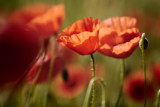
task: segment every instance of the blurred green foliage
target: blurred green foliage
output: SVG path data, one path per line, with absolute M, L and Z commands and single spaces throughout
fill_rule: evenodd
M 63 28 L 84 17 L 91 16 L 96 18 L 100 18 L 101 21 L 109 17 L 116 16 L 122 16 L 126 15 L 126 12 L 130 10 L 136 10 L 143 11 L 144 17 L 141 17 L 145 19 L 149 16 L 157 20 L 151 20 L 151 23 L 156 23 L 153 21 L 160 20 L 160 1 L 156 0 L 0 0 L 0 11 L 7 10 L 11 11 L 22 6 L 34 3 L 42 2 L 46 2 L 50 4 L 55 4 L 64 3 L 66 8 L 66 17 L 63 26 Z M 104 78 L 106 82 L 106 98 L 107 106 L 110 107 L 114 107 L 118 94 L 120 78 L 121 63 L 120 59 L 111 58 L 100 54 L 96 53 L 94 54 L 96 63 L 100 63 L 105 69 L 105 74 Z M 147 67 L 153 62 L 160 62 L 160 56 L 159 58 L 160 52 L 160 34 L 157 34 L 150 29 L 150 31 L 146 30 L 142 26 L 140 30 L 142 32 L 146 32 L 146 35 L 149 41 L 149 46 L 147 50 L 146 51 L 146 62 L 148 66 Z M 53 95 L 49 93 L 48 98 L 48 107 L 82 107 L 83 102 L 85 94 L 85 91 L 84 93 L 76 98 L 72 99 L 65 99 L 57 98 Z M 142 68 L 141 61 L 141 53 L 139 47 L 133 53 L 131 56 L 126 59 L 126 73 Z M 4 94 L 4 90 L 0 95 L 1 95 L 0 100 L 0 107 L 2 107 L 2 102 L 6 104 L 3 104 L 4 107 L 18 107 L 19 98 L 20 99 L 24 99 L 20 97 L 26 97 L 24 96 L 18 95 L 22 92 L 18 92 L 9 97 L 9 99 L 5 102 L 3 101 L 8 94 Z M 35 102 L 36 102 L 33 107 L 36 107 L 37 104 L 39 105 L 37 107 L 41 107 L 41 101 L 44 101 L 45 92 L 46 88 L 44 84 L 41 84 L 44 86 L 36 86 L 35 92 L 33 96 L 35 97 L 34 100 L 37 99 Z M 144 104 L 139 104 L 128 99 L 123 95 L 121 101 L 121 106 L 119 107 L 142 107 L 143 105 Z M 90 57 L 88 56 L 79 56 L 79 63 L 85 65 L 90 63 Z M 153 107 L 154 103 L 154 101 L 149 103 L 148 107 Z M 97 93 L 95 94 L 99 95 L 100 91 L 96 91 Z M 97 102 L 95 103 L 99 104 L 99 101 L 97 96 Z M 148 22 L 143 22 L 143 24 L 146 23 L 150 23 Z M 151 26 L 152 29 L 155 26 Z M 101 90 L 98 87 L 97 90 Z M 160 32 L 160 27 L 159 30 Z

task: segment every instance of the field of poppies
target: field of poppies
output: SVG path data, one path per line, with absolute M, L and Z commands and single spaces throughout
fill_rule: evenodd
M 156 0 L 131 0 L 133 1 L 127 0 L 18 0 L 6 1 L 0 0 L 0 107 L 160 107 L 160 41 L 160 1 Z

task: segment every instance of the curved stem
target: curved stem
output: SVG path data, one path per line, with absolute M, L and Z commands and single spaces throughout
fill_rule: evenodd
M 145 96 L 144 103 L 144 107 L 146 107 L 146 105 L 147 93 L 146 80 L 146 66 L 145 61 L 144 48 L 144 42 L 145 36 L 144 35 L 146 34 L 142 34 L 142 40 L 141 38 L 142 42 L 142 45 L 141 43 L 142 47 L 141 49 L 142 55 L 142 62 L 144 73 L 144 82 Z
M 121 81 L 120 79 L 121 84 L 120 82 L 120 88 L 118 98 L 116 102 L 116 103 L 115 107 L 118 107 L 119 105 L 120 100 L 122 92 L 123 84 L 125 71 L 125 61 L 126 60 L 122 59 L 121 72 L 120 77 Z
M 157 93 L 156 102 L 155 107 L 159 107 L 160 94 L 160 88 Z
M 91 58 L 92 66 L 92 75 L 94 79 L 95 76 L 95 63 L 94 59 L 93 54 L 90 54 Z M 94 107 L 95 101 L 95 82 L 93 81 L 92 95 L 92 107 Z
M 102 88 L 102 96 L 101 107 L 105 107 L 105 97 L 106 99 L 105 94 L 105 83 L 103 79 L 100 79 L 100 83 Z
M 92 89 L 92 85 L 93 87 L 94 82 L 98 80 L 102 88 L 102 96 L 101 107 L 105 107 L 105 83 L 103 79 L 97 77 L 93 77 L 95 78 L 92 78 L 89 84 L 85 98 L 84 102 L 83 107 L 88 107 L 88 105 L 90 94 Z

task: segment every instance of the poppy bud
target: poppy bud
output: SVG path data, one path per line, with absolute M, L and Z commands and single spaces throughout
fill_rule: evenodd
M 62 73 L 62 77 L 65 82 L 67 82 L 69 77 L 67 69 L 64 69 Z
M 139 46 L 142 50 L 142 39 L 144 38 L 143 42 L 143 46 L 144 50 L 146 50 L 148 46 L 148 40 L 145 36 L 145 32 L 144 34 L 143 32 L 142 37 L 139 43 Z

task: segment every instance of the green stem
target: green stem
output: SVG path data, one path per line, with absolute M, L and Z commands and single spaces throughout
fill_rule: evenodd
M 160 94 L 160 88 L 157 93 L 156 102 L 155 107 L 159 107 Z
M 118 98 L 116 102 L 116 103 L 115 107 L 118 107 L 119 105 L 122 92 L 123 84 L 125 71 L 125 61 L 126 60 L 122 59 L 122 63 L 121 67 L 122 65 L 121 69 L 120 80 L 121 78 L 120 83 L 121 81 L 120 86 L 120 88 Z
M 93 77 L 95 78 L 92 78 L 89 84 L 85 98 L 84 102 L 83 107 L 88 107 L 89 97 L 90 99 L 90 92 L 91 94 L 92 87 L 94 83 L 94 82 L 98 80 L 102 88 L 102 96 L 101 107 L 105 107 L 105 83 L 103 79 L 97 77 Z
M 102 96 L 101 107 L 105 107 L 105 97 L 106 99 L 105 94 L 105 83 L 103 79 L 100 79 L 100 83 L 102 88 Z
M 146 34 L 142 34 L 142 45 L 141 43 L 142 47 L 141 49 L 142 55 L 142 62 L 144 73 L 144 82 L 145 96 L 144 103 L 144 107 L 146 107 L 146 105 L 147 93 L 146 80 L 146 67 L 145 60 L 144 47 L 144 42 L 145 36 L 144 35 Z
M 50 63 L 48 76 L 48 81 L 49 83 L 52 79 L 52 75 L 53 71 L 52 73 L 53 69 L 53 65 L 55 60 L 55 58 L 52 58 Z
M 42 58 L 42 62 L 41 63 L 40 68 L 39 68 L 35 78 L 34 77 L 33 83 L 30 87 L 29 94 L 28 92 L 27 99 L 26 99 L 27 101 L 26 104 L 27 102 L 26 106 L 26 107 L 30 107 L 31 103 L 31 97 L 33 93 L 32 92 L 34 91 L 35 87 L 35 85 L 39 77 L 43 67 L 46 54 L 44 51 L 44 54 Z
M 92 71 L 92 76 L 95 77 L 95 61 L 93 55 L 94 54 L 90 54 L 91 58 L 92 66 L 93 70 L 92 68 L 93 73 Z
M 40 67 L 38 70 L 37 74 L 36 75 L 36 76 L 33 81 L 33 85 L 35 85 L 38 79 L 43 67 L 46 54 L 45 51 L 44 53 Z
M 94 59 L 93 54 L 90 54 L 91 58 L 92 66 L 92 75 L 94 79 L 95 76 L 95 63 Z M 95 101 L 95 82 L 93 82 L 92 95 L 92 107 L 94 107 Z
M 48 94 L 48 89 L 44 92 L 45 93 L 43 101 L 43 106 L 41 107 L 47 107 Z M 47 84 L 47 89 L 48 87 L 48 86 Z

